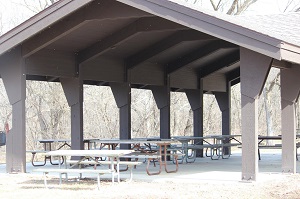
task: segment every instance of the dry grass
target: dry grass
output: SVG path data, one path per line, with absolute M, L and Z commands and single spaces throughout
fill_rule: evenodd
M 134 181 L 130 183 L 124 182 L 112 184 L 110 181 L 101 181 L 101 189 L 97 191 L 97 184 L 96 179 L 87 179 L 78 181 L 74 178 L 67 182 L 64 181 L 62 185 L 58 185 L 59 179 L 56 177 L 49 177 L 48 181 L 49 189 L 45 189 L 42 176 L 33 174 L 0 174 L 0 193 L 1 199 L 12 198 L 85 198 L 91 199 L 96 198 L 142 198 L 146 197 L 150 199 L 167 198 L 253 198 L 299 198 L 300 192 L 300 175 L 287 175 L 280 179 L 262 183 L 220 182 L 187 182 L 181 183 L 177 181 L 172 181 L 168 180 L 148 182 L 140 181 Z
M 24 199 L 41 198 L 53 198 L 57 199 L 62 198 L 68 198 L 72 199 L 83 198 L 93 199 L 106 198 L 146 198 L 150 199 L 171 198 L 239 198 L 248 198 L 261 199 L 270 198 L 300 198 L 300 174 L 290 175 L 283 175 L 277 174 L 279 177 L 252 183 L 246 183 L 235 181 L 228 181 L 224 180 L 220 181 L 210 180 L 189 180 L 181 181 L 170 178 L 156 179 L 155 178 L 151 181 L 136 180 L 130 183 L 124 182 L 113 184 L 107 180 L 101 180 L 101 189 L 97 191 L 97 183 L 96 179 L 86 179 L 78 181 L 76 178 L 72 178 L 67 182 L 64 181 L 62 185 L 59 185 L 59 180 L 57 176 L 53 175 L 48 178 L 49 189 L 45 189 L 42 175 L 33 173 L 19 174 L 12 174 L 0 173 L 0 199 L 20 198 Z M 1 150 L 0 163 L 5 162 L 5 154 Z M 30 155 L 28 160 L 30 162 Z

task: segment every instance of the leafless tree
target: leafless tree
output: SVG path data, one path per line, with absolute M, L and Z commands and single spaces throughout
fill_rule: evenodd
M 288 0 L 284 8 L 283 7 L 283 12 L 287 12 L 292 11 L 299 12 L 300 10 L 300 4 L 299 0 Z
M 36 1 L 28 0 L 23 0 L 23 4 L 20 4 L 23 6 L 35 13 L 37 13 L 41 11 L 58 1 L 60 0 L 34 0 Z
M 229 15 L 238 15 L 242 13 L 247 10 L 250 6 L 258 1 L 259 0 L 209 0 L 210 4 L 211 7 L 216 11 L 221 11 Z M 195 4 L 200 3 L 202 3 L 202 0 L 185 0 L 185 1 L 190 3 L 191 2 Z

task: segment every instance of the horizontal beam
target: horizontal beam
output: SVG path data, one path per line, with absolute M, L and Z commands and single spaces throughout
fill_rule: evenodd
M 116 47 L 116 45 L 120 44 L 133 37 L 137 34 L 144 32 L 157 31 L 177 30 L 186 29 L 185 27 L 158 17 L 147 17 L 145 18 L 141 18 L 130 24 L 124 28 L 115 32 L 106 38 L 100 41 L 95 43 L 91 46 L 79 52 L 79 61 L 81 64 L 85 62 L 89 61 L 99 56 L 110 49 Z
M 238 78 L 233 80 L 233 81 L 230 82 L 230 86 L 233 86 L 239 83 L 240 83 L 240 77 L 238 77 Z
M 218 39 L 216 38 L 211 36 L 194 30 L 188 29 L 190 30 L 184 30 L 178 31 L 175 33 L 159 41 L 153 45 L 142 50 L 141 50 L 137 53 L 125 59 L 126 60 L 125 62 L 128 69 L 132 69 L 133 68 L 139 64 L 142 63 L 155 56 L 185 41 L 209 40 Z
M 291 68 L 292 64 L 288 62 L 281 60 L 281 61 L 274 59 L 272 61 L 272 67 L 275 67 L 280 69 L 284 69 Z
M 230 81 L 228 82 L 233 81 L 234 81 L 234 80 L 239 78 L 240 76 L 240 67 L 239 67 L 235 69 L 227 73 L 226 72 L 227 81 Z
M 70 52 L 61 51 L 55 50 L 51 50 L 43 49 L 29 57 L 25 59 L 26 69 L 27 76 L 28 75 L 38 75 L 54 77 L 73 77 L 77 75 L 76 62 L 76 56 L 74 53 Z

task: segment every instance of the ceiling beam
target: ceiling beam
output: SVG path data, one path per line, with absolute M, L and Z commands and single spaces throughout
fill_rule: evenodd
M 225 56 L 220 59 L 218 59 L 215 61 L 214 62 L 202 67 L 201 68 L 197 73 L 198 73 L 199 78 L 203 78 L 225 67 L 231 66 L 233 64 L 239 61 L 240 57 L 240 54 L 238 50 Z
M 133 37 L 137 34 L 144 32 L 155 32 L 171 30 L 178 30 L 187 29 L 187 28 L 175 23 L 166 20 L 158 17 L 147 17 L 145 18 L 141 18 L 130 24 L 124 28 L 115 32 L 109 36 L 87 48 L 79 52 L 79 63 L 83 63 L 91 60 L 99 56 L 110 49 L 114 48 L 118 45 Z
M 240 77 L 238 77 L 238 78 L 233 80 L 233 81 L 230 82 L 230 86 L 233 86 L 239 83 L 240 83 Z
M 142 50 L 139 50 L 139 52 L 125 59 L 125 64 L 126 62 L 127 69 L 131 69 L 135 67 L 139 64 L 142 63 L 155 56 L 185 41 L 207 40 L 212 40 L 217 38 L 211 36 L 191 29 L 187 30 L 183 30 L 179 31 L 159 41 L 153 45 L 150 46 Z
M 281 61 L 274 59 L 272 61 L 272 67 L 275 67 L 280 69 L 284 69 L 291 68 L 292 64 L 288 62 L 281 60 Z
M 48 75 L 47 80 L 49 82 L 58 82 L 56 81 L 60 78 L 58 77 L 49 77 Z
M 233 81 L 239 78 L 240 76 L 240 67 L 239 67 L 235 69 L 227 73 L 226 72 L 227 81 Z
M 64 18 L 50 26 L 45 29 L 39 33 L 27 40 L 22 44 L 22 57 L 26 58 L 38 51 L 44 48 L 54 42 L 62 38 L 73 31 L 81 27 L 90 21 L 95 20 L 100 20 L 111 19 L 116 20 L 120 18 L 136 18 L 148 16 L 152 16 L 152 15 L 136 9 L 133 9 L 126 12 L 125 11 L 129 7 L 113 1 L 103 1 L 100 5 L 96 1 L 82 8 L 73 14 Z M 111 11 L 113 8 L 114 12 Z
M 187 65 L 200 59 L 210 55 L 221 49 L 233 48 L 237 48 L 239 47 L 235 45 L 221 40 L 217 41 L 211 42 L 210 43 L 206 45 L 201 47 L 194 51 L 182 57 L 171 62 L 166 65 L 167 69 L 167 74 L 171 74 L 177 71 Z

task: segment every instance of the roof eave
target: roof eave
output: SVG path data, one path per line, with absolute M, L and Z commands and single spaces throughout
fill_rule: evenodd
M 281 48 L 281 59 L 283 60 L 297 64 L 300 64 L 300 47 L 298 46 L 287 43 L 282 43 Z

